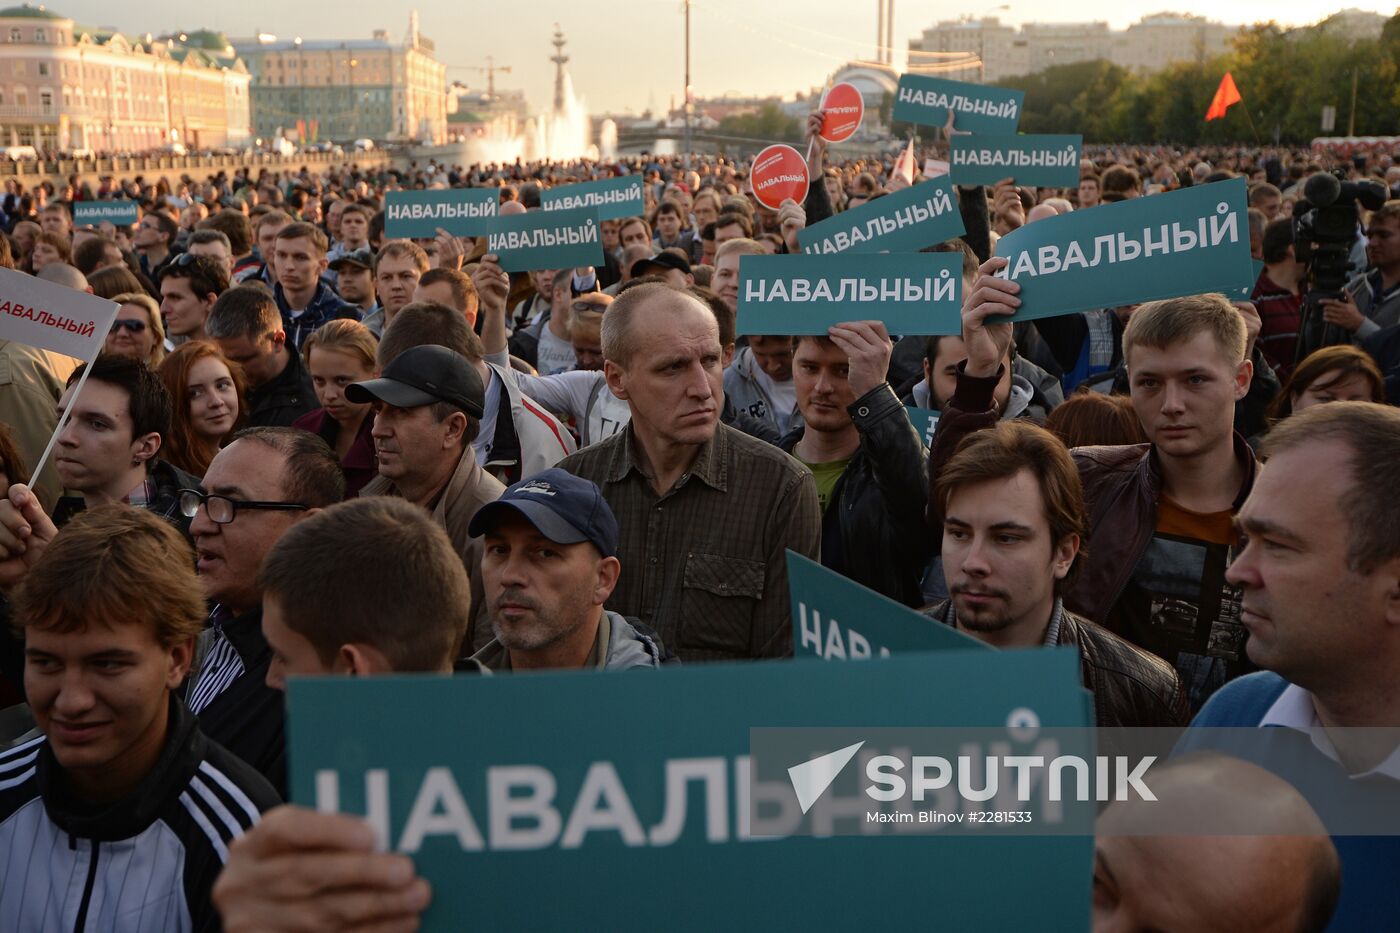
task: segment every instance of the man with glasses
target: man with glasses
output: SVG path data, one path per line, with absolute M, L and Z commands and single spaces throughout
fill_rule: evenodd
M 213 459 L 205 478 L 208 494 L 187 490 L 181 497 L 181 509 L 192 521 L 198 572 L 208 600 L 213 606 L 209 629 L 200 637 L 194 673 L 186 685 L 184 699 L 205 733 L 260 771 L 286 796 L 282 696 L 264 684 L 272 655 L 261 629 L 262 592 L 257 575 L 263 560 L 283 533 L 304 517 L 343 499 L 344 481 L 335 452 L 317 436 L 291 428 L 246 428 Z
M 211 258 L 182 253 L 166 266 L 160 277 L 161 309 L 169 335 L 182 341 L 206 339 L 205 324 L 216 299 L 230 286 L 228 276 L 223 265 Z
M 136 228 L 132 242 L 138 254 L 142 273 L 152 279 L 158 279 L 166 264 L 171 260 L 180 226 L 172 217 L 157 210 L 144 214 Z

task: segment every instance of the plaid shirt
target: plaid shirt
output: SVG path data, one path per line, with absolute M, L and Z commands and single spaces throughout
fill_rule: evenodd
M 621 577 L 607 604 L 609 609 L 651 625 L 684 662 L 782 657 L 792 655 L 792 635 L 785 550 L 789 548 L 816 561 L 819 557 L 821 522 L 814 480 L 806 467 L 777 449 L 720 423 L 714 436 L 701 447 L 692 466 L 665 495 L 656 496 L 631 427 L 564 459 L 557 466 L 597 483 L 619 521 Z

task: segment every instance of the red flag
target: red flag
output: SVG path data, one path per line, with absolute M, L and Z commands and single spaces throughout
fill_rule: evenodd
M 1231 105 L 1241 102 L 1242 98 L 1231 75 L 1228 71 L 1223 77 L 1205 117 L 1206 122 L 1216 119 L 1225 117 L 1228 109 Z

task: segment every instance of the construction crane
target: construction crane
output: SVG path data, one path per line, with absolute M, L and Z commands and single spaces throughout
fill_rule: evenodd
M 510 73 L 513 69 L 509 66 L 495 66 L 493 56 L 487 56 L 488 66 L 467 66 L 465 70 L 468 70 L 486 73 L 488 80 L 488 100 L 495 102 L 496 98 L 494 83 L 494 78 L 497 72 Z

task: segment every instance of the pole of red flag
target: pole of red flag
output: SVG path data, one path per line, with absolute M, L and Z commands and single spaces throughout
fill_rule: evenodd
M 1241 101 L 1242 108 L 1245 113 L 1256 141 L 1256 145 L 1262 145 L 1262 141 L 1260 135 L 1249 111 L 1248 104 Z

